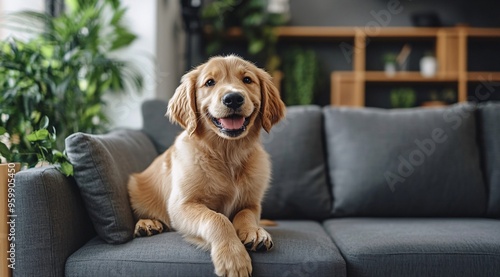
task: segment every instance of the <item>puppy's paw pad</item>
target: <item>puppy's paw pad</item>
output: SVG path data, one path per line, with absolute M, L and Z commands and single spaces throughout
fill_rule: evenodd
M 162 222 L 158 220 L 152 219 L 141 219 L 136 223 L 134 233 L 134 237 L 142 237 L 155 235 L 163 232 L 168 231 L 169 227 Z
M 263 252 L 268 251 L 272 249 L 274 245 L 271 237 L 269 233 L 264 229 L 259 227 L 260 228 L 251 228 L 242 230 L 238 230 L 238 236 L 244 245 L 247 250 L 259 252 Z

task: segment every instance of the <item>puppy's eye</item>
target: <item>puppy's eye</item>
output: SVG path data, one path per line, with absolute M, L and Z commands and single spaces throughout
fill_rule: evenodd
M 244 77 L 243 80 L 243 82 L 247 84 L 251 84 L 253 82 L 251 78 L 249 77 Z
M 211 87 L 215 85 L 215 80 L 212 79 L 208 79 L 210 80 L 206 81 L 205 86 L 207 87 Z

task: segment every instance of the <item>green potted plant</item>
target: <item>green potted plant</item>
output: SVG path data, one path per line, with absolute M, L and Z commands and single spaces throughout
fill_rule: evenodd
M 11 138 L 4 127 L 0 127 L 0 138 L 4 138 L 0 143 L 0 157 L 6 162 L 14 161 L 17 169 L 16 171 L 20 169 L 21 163 L 27 167 L 33 167 L 40 163 L 46 163 L 55 164 L 60 171 L 67 176 L 73 175 L 73 168 L 65 153 L 60 151 L 55 148 L 56 140 L 56 134 L 54 129 L 51 133 L 48 129 L 49 124 L 49 120 L 46 116 L 42 118 L 40 128 L 31 132 L 24 137 L 17 135 L 17 137 Z M 17 147 L 21 143 L 28 143 L 23 147 Z M 26 141 L 21 142 L 21 139 L 25 139 Z
M 397 55 L 394 53 L 387 53 L 385 54 L 384 54 L 382 60 L 383 58 L 384 66 L 384 71 L 387 76 L 394 76 L 396 73 L 396 65 Z
M 416 102 L 416 94 L 414 89 L 408 87 L 404 87 L 400 88 L 396 88 L 390 91 L 390 97 L 391 107 L 394 108 L 405 108 L 414 107 Z
M 123 17 L 126 11 L 117 0 L 66 0 L 67 11 L 59 16 L 54 17 L 44 13 L 30 12 L 22 12 L 11 15 L 7 23 L 7 27 L 33 26 L 37 34 L 31 39 L 26 41 L 10 38 L 0 43 L 0 116 L 0 126 L 5 130 L 3 136 L 9 142 L 8 154 L 3 146 L 2 156 L 10 162 L 20 162 L 33 167 L 40 159 L 58 163 L 65 160 L 63 152 L 64 140 L 69 134 L 79 131 L 91 133 L 100 133 L 107 130 L 109 121 L 105 111 L 106 103 L 102 97 L 107 93 L 123 94 L 128 87 L 140 92 L 144 81 L 140 72 L 127 62 L 112 56 L 113 52 L 129 45 L 137 38 L 123 25 Z
M 283 84 L 284 94 L 284 100 L 287 105 L 308 105 L 313 103 L 316 90 L 318 86 L 319 67 L 316 53 L 312 50 L 299 47 L 294 47 L 287 51 L 286 50 L 283 59 L 283 65 L 282 65 L 284 76 Z

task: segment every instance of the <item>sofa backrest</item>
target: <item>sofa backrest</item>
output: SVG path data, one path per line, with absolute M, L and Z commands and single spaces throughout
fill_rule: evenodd
M 168 119 L 165 115 L 167 110 L 167 102 L 160 100 L 147 100 L 142 105 L 143 128 L 142 131 L 147 134 L 152 141 L 159 154 L 164 152 L 174 141 L 178 134 L 182 132 L 183 129 L 178 125 L 170 123 Z
M 262 216 L 268 219 L 324 219 L 330 216 L 331 210 L 331 191 L 328 185 L 322 134 L 323 125 L 322 120 L 322 110 L 316 106 L 298 106 L 288 108 L 286 118 L 272 128 L 269 134 L 262 131 L 261 138 L 265 148 L 269 154 L 273 165 L 271 186 L 264 198 Z M 164 115 L 166 111 L 167 103 L 160 100 L 149 100 L 142 105 L 144 125 L 142 130 L 151 138 L 159 153 L 165 151 L 173 142 L 182 129 L 176 125 L 171 124 Z
M 316 106 L 288 106 L 285 119 L 274 126 L 268 134 L 263 131 L 261 136 L 265 149 L 269 153 L 272 163 L 272 177 L 271 186 L 264 199 L 262 217 L 270 219 L 312 219 L 321 220 L 329 217 L 331 209 L 331 195 L 327 179 L 324 142 L 322 133 L 323 125 L 322 110 Z
M 328 107 L 324 108 L 326 144 L 328 156 L 328 167 L 333 189 L 333 216 L 480 216 L 485 214 L 487 204 L 486 187 L 480 167 L 480 152 L 476 137 L 476 107 L 467 103 L 444 108 L 426 109 L 421 108 L 388 110 L 369 108 L 360 109 Z
M 468 104 L 453 105 L 445 108 L 388 110 L 371 108 L 357 109 L 349 108 L 306 106 L 287 107 L 287 117 L 271 129 L 269 134 L 262 132 L 262 141 L 271 158 L 273 169 L 271 186 L 263 201 L 263 217 L 271 219 L 324 219 L 331 216 L 483 216 L 500 217 L 500 104 L 490 104 L 475 106 Z M 172 124 L 164 117 L 167 103 L 160 100 L 150 100 L 143 104 L 144 131 L 152 140 L 159 153 L 167 149 L 182 129 Z
M 478 106 L 477 116 L 478 134 L 479 144 L 481 149 L 483 170 L 487 186 L 488 198 L 488 203 L 487 216 L 500 218 L 500 103 L 487 102 Z

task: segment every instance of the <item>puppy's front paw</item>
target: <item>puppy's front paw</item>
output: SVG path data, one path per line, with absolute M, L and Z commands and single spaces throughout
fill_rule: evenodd
M 254 228 L 253 226 L 248 228 L 244 228 L 237 230 L 238 237 L 247 249 L 253 251 L 261 252 L 268 251 L 272 249 L 274 245 L 270 234 L 264 229 L 260 227 Z
M 168 227 L 160 221 L 155 219 L 141 219 L 136 223 L 134 233 L 134 237 L 139 237 L 150 236 L 158 234 L 168 230 Z
M 221 244 L 217 246 L 212 247 L 211 254 L 213 263 L 215 267 L 215 274 L 219 276 L 234 277 L 247 277 L 251 276 L 252 270 L 251 260 L 249 255 L 245 248 L 239 242 L 233 243 Z

